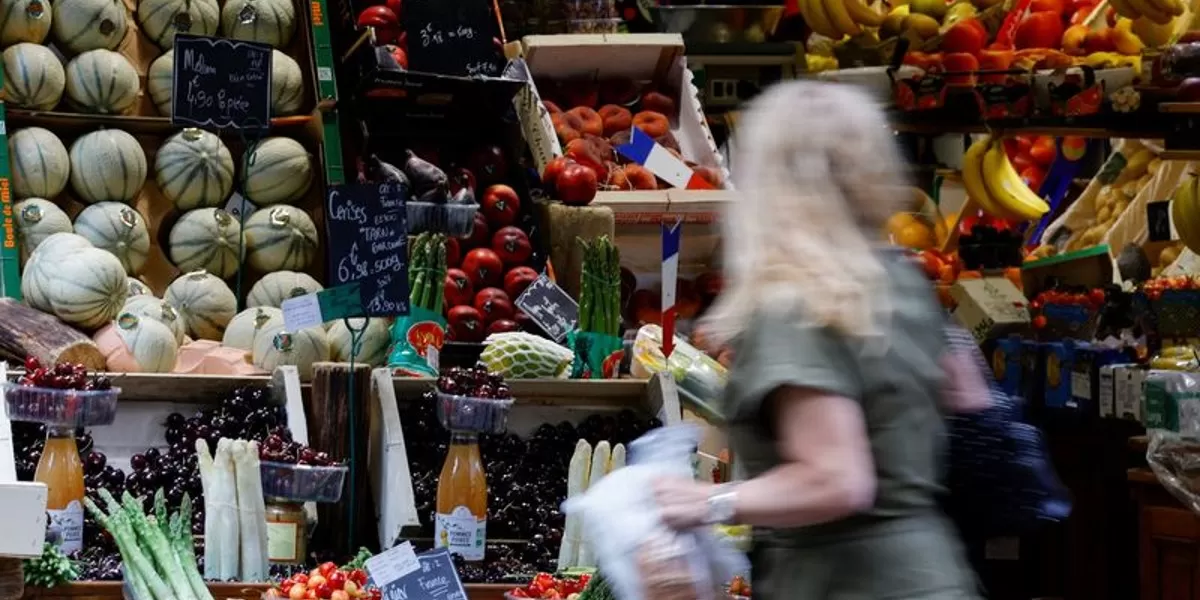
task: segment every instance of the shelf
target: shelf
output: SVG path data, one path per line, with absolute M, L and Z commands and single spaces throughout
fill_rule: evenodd
M 104 115 L 8 108 L 6 118 L 9 130 L 29 126 L 37 126 L 49 128 L 58 133 L 62 131 L 89 131 L 99 127 L 121 129 L 135 135 L 159 135 L 164 136 L 173 134 L 183 127 L 172 124 L 170 117 L 159 117 L 120 115 Z M 272 118 L 270 132 L 274 135 L 304 135 L 303 130 L 312 127 L 316 120 L 311 114 Z M 228 137 L 234 135 L 227 132 L 221 132 Z
M 596 206 L 607 206 L 613 210 L 617 225 L 656 225 L 662 223 L 672 224 L 678 219 L 682 219 L 684 224 L 712 224 L 716 222 L 722 205 L 735 199 L 731 190 L 671 190 L 599 192 L 592 204 Z
M 907 113 L 892 110 L 889 115 L 893 129 L 898 132 L 928 135 L 1002 133 L 1007 134 L 1063 136 L 1075 136 L 1095 138 L 1127 138 L 1150 139 L 1162 138 L 1169 129 L 1172 119 L 1156 118 L 1152 115 L 1132 115 L 1116 117 L 1108 115 L 1090 117 L 1062 118 L 1041 117 L 1037 118 L 997 120 L 986 123 L 954 121 L 946 112 L 934 110 L 927 115 L 921 112 Z
M 1103 255 L 1108 255 L 1110 248 L 1106 245 L 1098 245 L 1088 248 L 1069 252 L 1035 261 L 1027 262 L 1022 265 L 1023 270 L 1035 269 L 1049 267 L 1071 261 Z

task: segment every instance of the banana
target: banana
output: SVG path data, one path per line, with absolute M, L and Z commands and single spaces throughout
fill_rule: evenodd
M 832 25 L 844 35 L 852 37 L 862 33 L 862 27 L 852 19 L 844 0 L 823 0 L 821 3 L 827 17 Z
M 1118 15 L 1133 19 L 1141 17 L 1141 13 L 1132 7 L 1129 0 L 1109 0 L 1109 4 L 1116 11 Z
M 1127 0 L 1128 4 L 1138 13 L 1159 24 L 1165 24 L 1170 22 L 1173 15 L 1166 11 L 1161 10 L 1149 0 Z
M 992 137 L 988 136 L 971 144 L 964 155 L 962 171 L 963 183 L 969 198 L 973 199 L 983 211 L 991 215 L 1003 218 L 1010 218 L 1009 214 L 1000 208 L 990 195 L 984 182 L 983 165 L 983 159 L 992 142 Z
M 842 39 L 843 35 L 831 23 L 822 6 L 822 0 L 801 0 L 801 10 L 806 22 L 814 32 L 837 41 Z
M 1147 0 L 1154 8 L 1173 17 L 1181 15 L 1184 10 L 1181 0 Z
M 1196 188 L 1200 187 L 1200 177 L 1191 174 L 1177 189 L 1172 199 L 1172 219 L 1180 238 L 1188 248 L 1195 252 L 1200 248 L 1200 224 L 1197 220 L 1197 202 L 1200 197 L 1200 191 Z
M 862 0 L 844 0 L 846 8 L 851 18 L 857 23 L 865 27 L 878 27 L 883 23 L 884 16 L 877 11 Z
M 1049 206 L 1026 185 L 1014 168 L 1006 155 L 1002 143 L 995 139 L 983 157 L 983 179 L 989 193 L 998 206 L 1026 221 L 1037 219 L 1049 211 Z

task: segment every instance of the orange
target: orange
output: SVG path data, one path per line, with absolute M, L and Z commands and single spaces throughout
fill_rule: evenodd
M 892 244 L 902 247 L 924 250 L 933 248 L 937 242 L 934 232 L 930 227 L 919 221 L 914 220 L 913 222 L 898 229 L 890 230 Z

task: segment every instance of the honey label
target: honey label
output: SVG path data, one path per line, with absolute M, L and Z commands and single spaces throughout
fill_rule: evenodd
M 480 519 L 471 513 L 469 509 L 463 506 L 458 506 L 448 514 L 438 513 L 435 517 L 435 543 L 437 547 L 447 548 L 451 553 L 461 555 L 466 561 L 478 561 L 484 558 L 486 539 L 486 519 Z

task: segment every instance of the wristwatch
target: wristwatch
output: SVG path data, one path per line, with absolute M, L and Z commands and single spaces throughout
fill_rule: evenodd
M 737 491 L 736 486 L 730 485 L 717 486 L 707 500 L 707 509 L 704 524 L 709 526 L 720 525 L 731 525 L 735 522 Z

